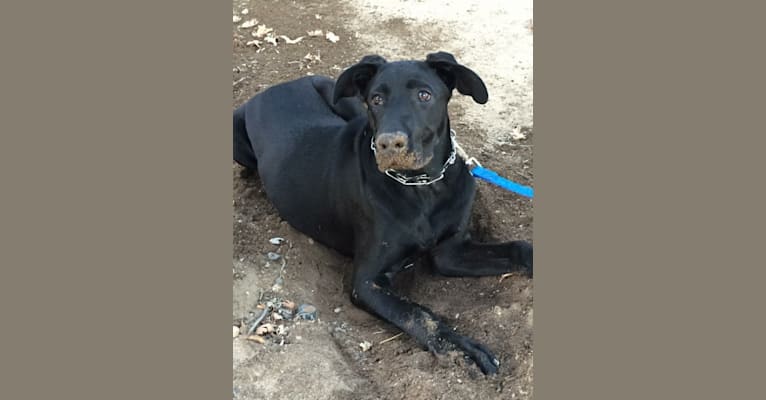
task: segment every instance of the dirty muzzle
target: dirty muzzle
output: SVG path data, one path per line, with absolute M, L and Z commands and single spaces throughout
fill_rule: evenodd
M 377 134 L 373 139 L 371 147 L 375 155 L 377 165 L 379 170 L 383 172 L 390 169 L 397 170 L 417 170 L 426 166 L 430 160 L 431 157 L 425 160 L 421 154 L 417 154 L 411 150 L 408 136 L 400 131 L 392 133 L 388 132 Z

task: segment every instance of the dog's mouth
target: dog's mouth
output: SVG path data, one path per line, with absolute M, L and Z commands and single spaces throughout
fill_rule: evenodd
M 421 154 L 417 154 L 410 152 L 393 155 L 387 155 L 375 154 L 376 161 L 379 171 L 384 172 L 390 169 L 400 171 L 411 171 L 420 170 L 430 163 L 434 155 L 432 155 L 425 157 Z

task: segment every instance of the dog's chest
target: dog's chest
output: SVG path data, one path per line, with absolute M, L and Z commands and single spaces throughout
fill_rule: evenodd
M 405 228 L 401 231 L 409 233 L 410 239 L 422 249 L 430 248 L 436 244 L 437 239 L 439 236 L 439 226 L 432 221 L 429 215 L 419 215 L 407 223 L 405 223 Z
M 405 239 L 416 246 L 421 250 L 425 250 L 434 247 L 438 242 L 444 236 L 454 230 L 454 224 L 455 218 L 450 218 L 445 214 L 443 209 L 422 209 L 413 208 L 412 212 L 406 213 L 404 218 L 397 218 L 398 224 L 397 230 L 401 235 L 401 239 Z
M 419 251 L 423 251 L 433 248 L 441 239 L 459 232 L 470 196 L 457 196 L 445 185 L 437 183 L 431 186 L 403 188 L 396 187 L 397 190 L 388 190 L 377 192 L 371 197 L 379 213 L 374 219 L 376 224 L 382 227 L 386 237 L 393 238 L 398 243 L 414 247 Z

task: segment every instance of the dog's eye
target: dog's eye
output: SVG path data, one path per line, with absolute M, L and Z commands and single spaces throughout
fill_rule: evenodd
M 384 101 L 383 100 L 382 96 L 376 94 L 372 96 L 371 101 L 373 105 L 378 106 L 382 105 Z
M 418 92 L 418 97 L 420 101 L 425 102 L 430 101 L 431 97 L 431 93 L 425 90 L 422 90 Z

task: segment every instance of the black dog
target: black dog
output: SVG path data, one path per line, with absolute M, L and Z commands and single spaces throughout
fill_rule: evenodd
M 533 246 L 523 241 L 494 244 L 478 244 L 470 240 L 467 230 L 475 189 L 474 180 L 464 163 L 456 160 L 455 145 L 451 137 L 447 106 L 454 88 L 483 105 L 488 99 L 486 87 L 477 74 L 458 63 L 450 53 L 438 52 L 427 56 L 425 61 L 388 62 L 379 56 L 367 56 L 341 74 L 335 83 L 327 77 L 307 77 L 274 86 L 252 98 L 234 112 L 234 160 L 248 168 L 257 170 L 268 197 L 284 219 L 297 229 L 318 241 L 354 259 L 352 301 L 413 336 L 422 345 L 436 354 L 459 349 L 474 360 L 485 374 L 495 373 L 500 363 L 485 346 L 456 332 L 428 309 L 398 296 L 391 289 L 391 277 L 424 255 L 436 272 L 450 276 L 486 276 L 521 270 L 532 276 Z

